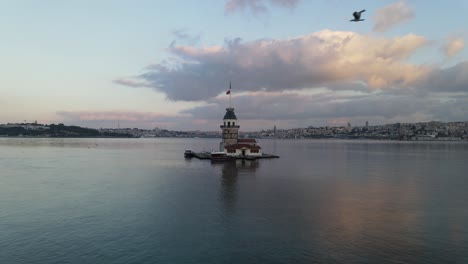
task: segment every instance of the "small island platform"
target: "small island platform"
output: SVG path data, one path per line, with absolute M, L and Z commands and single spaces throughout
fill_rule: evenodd
M 265 154 L 264 152 L 264 154 L 257 156 L 248 155 L 242 156 L 236 156 L 232 159 L 249 160 L 264 159 L 275 158 L 279 158 L 279 156 L 269 154 Z M 192 155 L 186 156 L 186 158 L 190 158 L 194 157 L 203 160 L 212 160 L 210 152 L 196 152 L 192 151 Z
M 226 110 L 223 120 L 223 122 L 220 126 L 222 133 L 222 140 L 219 144 L 219 151 L 215 151 L 209 152 L 205 151 L 201 152 L 196 152 L 190 149 L 185 149 L 184 157 L 187 158 L 209 159 L 213 162 L 222 162 L 240 160 L 252 160 L 272 158 L 279 158 L 279 156 L 263 153 L 261 148 L 255 138 L 239 138 L 239 131 L 240 127 L 233 107 L 229 106 Z M 230 95 L 230 89 L 228 94 Z

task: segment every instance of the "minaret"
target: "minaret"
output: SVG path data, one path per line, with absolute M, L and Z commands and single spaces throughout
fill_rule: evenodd
M 234 112 L 234 108 L 230 107 L 226 109 L 226 115 L 225 113 L 223 120 L 223 125 L 219 126 L 222 130 L 222 136 L 223 140 L 220 144 L 220 151 L 224 151 L 224 147 L 228 145 L 237 144 L 239 126 L 237 121 L 238 121 L 236 116 Z

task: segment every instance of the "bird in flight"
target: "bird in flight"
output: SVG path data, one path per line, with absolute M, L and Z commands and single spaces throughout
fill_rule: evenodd
M 361 15 L 361 13 L 365 12 L 365 10 L 362 10 L 358 12 L 354 12 L 353 14 L 354 18 L 355 19 L 349 20 L 353 22 L 364 21 L 364 19 L 360 19 Z

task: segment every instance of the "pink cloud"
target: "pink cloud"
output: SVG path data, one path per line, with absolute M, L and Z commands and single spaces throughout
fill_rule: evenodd
M 114 111 L 60 111 L 56 113 L 68 119 L 84 121 L 127 121 L 131 122 L 142 121 L 154 121 L 160 119 L 177 117 L 184 116 L 177 114 L 164 114 L 145 112 L 136 112 Z
M 300 89 L 320 85 L 327 82 L 352 81 L 362 80 L 372 88 L 405 87 L 414 83 L 425 76 L 430 70 L 427 66 L 410 64 L 406 61 L 414 52 L 429 43 L 424 37 L 412 34 L 391 38 L 379 37 L 349 32 L 325 30 L 311 34 L 284 40 L 260 40 L 244 44 L 238 39 L 226 43 L 224 47 L 216 46 L 199 48 L 184 46 L 174 46 L 170 48 L 173 53 L 187 61 L 175 70 L 159 65 L 159 70 L 143 76 L 157 84 L 169 80 L 173 86 L 171 90 L 167 90 L 169 97 L 177 99 L 178 95 L 172 95 L 180 89 L 185 91 L 184 87 L 178 87 L 180 82 L 195 89 L 200 88 L 198 95 L 203 95 L 205 91 L 210 89 L 211 83 L 219 87 L 220 82 L 217 78 L 224 78 L 229 75 L 239 83 L 243 90 L 255 90 L 264 88 L 270 91 L 275 90 Z M 186 83 L 183 78 L 192 78 Z M 184 96 L 191 95 L 189 90 Z M 168 88 L 168 82 L 162 89 Z
M 209 121 L 205 119 L 196 119 L 192 121 L 192 124 L 197 125 L 201 125 L 208 124 Z
M 397 25 L 406 22 L 414 17 L 414 13 L 412 8 L 407 5 L 405 1 L 400 1 L 389 5 L 379 10 L 377 10 L 373 18 L 374 22 L 373 30 L 379 32 L 384 32 Z
M 461 51 L 462 50 L 463 50 L 465 43 L 463 38 L 459 37 L 448 37 L 445 42 L 444 46 L 442 48 L 443 51 L 446 56 L 451 57 L 455 55 Z

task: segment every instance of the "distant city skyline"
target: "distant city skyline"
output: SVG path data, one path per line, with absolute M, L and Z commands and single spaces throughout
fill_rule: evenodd
M 0 123 L 34 122 L 73 125 L 96 128 L 135 127 L 149 129 L 157 127 L 173 130 L 191 130 L 214 131 L 218 129 L 230 100 L 226 92 L 232 81 L 232 103 L 239 121 L 241 131 L 254 131 L 275 126 L 279 129 L 314 126 L 323 126 L 370 125 L 435 121 L 465 121 L 468 116 L 468 52 L 466 48 L 468 2 L 459 0 L 445 2 L 409 1 L 308 1 L 300 0 L 278 1 L 265 0 L 189 1 L 65 1 L 0 1 L 0 28 L 3 33 L 0 48 L 2 75 L 0 79 Z M 366 9 L 362 16 L 365 20 L 357 23 L 349 22 L 353 12 Z

